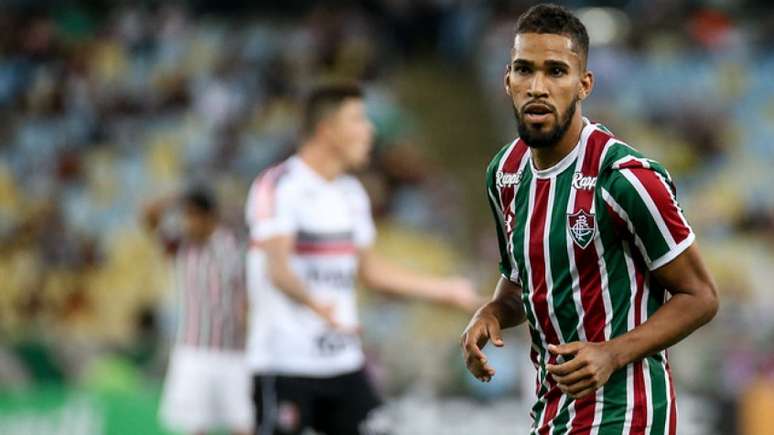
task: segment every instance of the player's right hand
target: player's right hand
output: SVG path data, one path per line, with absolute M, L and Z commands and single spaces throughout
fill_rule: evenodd
M 342 326 L 338 322 L 335 317 L 335 305 L 332 304 L 314 303 L 310 308 L 329 325 L 332 329 L 338 329 Z
M 489 365 L 487 357 L 482 351 L 488 341 L 492 341 L 495 346 L 500 347 L 504 346 L 501 333 L 499 322 L 495 316 L 485 306 L 478 310 L 465 329 L 461 338 L 461 345 L 467 369 L 478 379 L 483 382 L 489 382 L 495 374 L 495 370 Z
M 360 333 L 359 328 L 348 327 L 339 322 L 335 317 L 336 308 L 334 304 L 314 303 L 311 309 L 319 316 L 323 319 L 330 328 L 340 333 L 356 335 Z

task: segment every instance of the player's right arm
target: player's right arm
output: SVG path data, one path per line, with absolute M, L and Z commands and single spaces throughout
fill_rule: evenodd
M 334 307 L 319 302 L 310 295 L 304 282 L 292 268 L 290 259 L 295 246 L 295 239 L 298 228 L 298 208 L 304 205 L 303 198 L 296 186 L 283 181 L 285 170 L 281 164 L 267 170 L 258 177 L 251 187 L 246 204 L 245 217 L 250 230 L 251 245 L 264 252 L 267 264 L 266 273 L 273 286 L 294 301 L 307 307 L 322 318 L 333 327 L 339 327 L 334 319 Z
M 502 204 L 499 203 L 499 194 L 495 181 L 496 169 L 506 147 L 492 160 L 487 169 L 487 198 L 494 217 L 500 257 L 499 268 L 501 276 L 496 286 L 492 300 L 477 311 L 462 334 L 461 345 L 467 368 L 477 379 L 487 382 L 495 375 L 494 369 L 488 365 L 487 359 L 482 350 L 486 343 L 491 340 L 495 346 L 502 347 L 504 343 L 501 336 L 501 330 L 519 325 L 525 321 L 526 317 L 521 298 L 522 289 L 519 283 L 513 281 L 512 277 L 518 279 L 510 259 L 507 240 L 507 232 Z
M 335 320 L 333 306 L 321 304 L 312 298 L 306 290 L 306 285 L 290 267 L 290 258 L 295 242 L 293 235 L 280 235 L 261 241 L 261 247 L 265 253 L 267 261 L 267 271 L 273 286 L 281 291 L 297 303 L 304 305 L 321 317 L 334 328 L 339 326 Z
M 504 346 L 501 334 L 501 330 L 519 325 L 525 321 L 526 317 L 521 301 L 521 287 L 508 279 L 501 277 L 496 287 L 492 300 L 477 311 L 462 334 L 461 345 L 468 370 L 479 380 L 488 382 L 496 372 L 488 363 L 487 357 L 482 351 L 488 341 L 492 341 L 495 346 L 500 347 Z

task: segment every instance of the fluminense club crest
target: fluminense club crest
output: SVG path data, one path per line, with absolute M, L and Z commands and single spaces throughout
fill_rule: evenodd
M 585 249 L 591 242 L 595 236 L 596 228 L 595 216 L 583 210 L 580 210 L 575 213 L 567 215 L 568 223 L 568 230 L 570 235 L 573 240 L 580 248 Z

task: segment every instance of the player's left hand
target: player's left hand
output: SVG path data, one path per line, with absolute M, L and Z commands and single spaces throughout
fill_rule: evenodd
M 546 368 L 556 381 L 561 391 L 576 399 L 581 398 L 593 392 L 607 382 L 614 371 L 618 369 L 615 354 L 608 343 L 575 342 L 558 345 L 548 345 L 548 351 L 555 356 L 563 356 L 566 362 L 559 364 L 547 364 Z

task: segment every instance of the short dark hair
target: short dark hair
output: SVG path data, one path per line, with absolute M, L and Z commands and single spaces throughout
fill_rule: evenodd
M 193 186 L 188 188 L 181 198 L 181 202 L 185 207 L 189 207 L 198 213 L 206 215 L 213 215 L 217 214 L 217 202 L 213 193 L 208 189 L 202 186 Z
M 574 51 L 581 55 L 584 66 L 588 57 L 589 43 L 589 38 L 586 28 L 582 22 L 567 9 L 561 6 L 553 4 L 539 4 L 530 8 L 518 18 L 515 29 L 515 35 L 523 33 L 556 34 L 568 37 L 573 41 Z
M 363 98 L 364 93 L 362 89 L 358 84 L 352 83 L 337 83 L 318 86 L 311 91 L 307 97 L 304 106 L 304 115 L 302 129 L 302 133 L 306 136 L 311 134 L 322 120 L 337 110 L 344 101 L 351 98 Z

